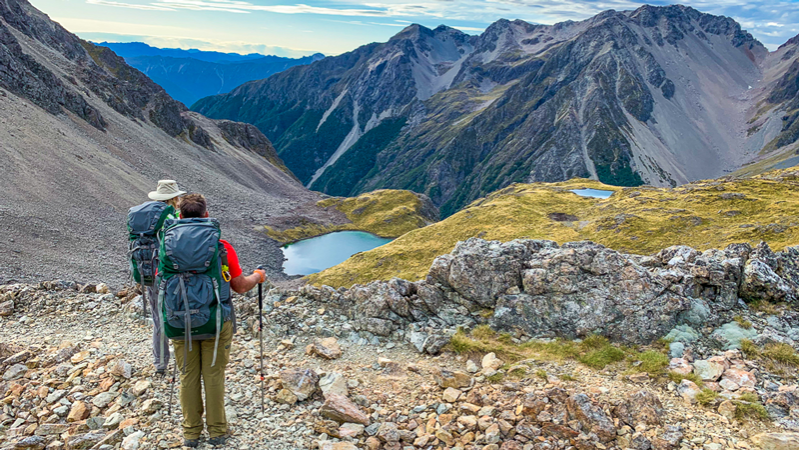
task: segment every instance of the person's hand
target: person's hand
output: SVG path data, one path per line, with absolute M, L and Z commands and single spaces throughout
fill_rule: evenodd
M 257 269 L 253 271 L 253 274 L 257 274 L 259 276 L 259 280 L 258 283 L 264 283 L 266 279 L 266 274 L 265 270 L 261 269 Z

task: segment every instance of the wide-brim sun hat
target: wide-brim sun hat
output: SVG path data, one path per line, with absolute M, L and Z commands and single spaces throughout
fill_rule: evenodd
M 151 192 L 147 195 L 150 199 L 158 201 L 163 201 L 171 199 L 181 195 L 186 194 L 186 192 L 179 189 L 176 181 L 172 180 L 159 180 L 156 191 Z

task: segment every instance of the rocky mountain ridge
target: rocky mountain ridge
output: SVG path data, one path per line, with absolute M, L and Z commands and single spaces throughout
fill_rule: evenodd
M 699 179 L 717 177 L 768 157 L 784 160 L 795 140 L 783 128 L 781 111 L 792 108 L 771 95 L 775 79 L 787 75 L 786 64 L 774 64 L 789 51 L 771 53 L 730 18 L 714 16 L 683 6 L 644 6 L 634 11 L 607 11 L 583 22 L 569 22 L 548 26 L 501 20 L 477 37 L 443 26 L 432 30 L 414 24 L 384 44 L 370 44 L 348 53 L 242 86 L 229 94 L 201 100 L 193 108 L 212 117 L 240 120 L 256 125 L 276 142 L 277 151 L 304 184 L 335 195 L 349 195 L 377 188 L 406 188 L 427 194 L 448 216 L 475 199 L 513 182 L 559 181 L 575 177 L 594 178 L 609 184 L 672 186 Z

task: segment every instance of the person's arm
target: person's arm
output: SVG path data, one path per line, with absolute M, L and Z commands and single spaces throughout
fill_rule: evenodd
M 265 282 L 265 271 L 257 268 L 252 274 L 247 276 L 241 275 L 230 280 L 230 286 L 236 293 L 243 294 L 247 292 L 257 285 L 257 284 Z

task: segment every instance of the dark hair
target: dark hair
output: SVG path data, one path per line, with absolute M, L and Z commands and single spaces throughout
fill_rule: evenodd
M 182 218 L 201 218 L 207 213 L 207 205 L 205 197 L 202 194 L 192 193 L 182 197 L 180 201 L 180 212 Z

